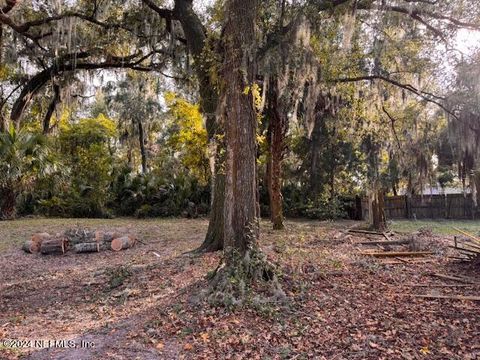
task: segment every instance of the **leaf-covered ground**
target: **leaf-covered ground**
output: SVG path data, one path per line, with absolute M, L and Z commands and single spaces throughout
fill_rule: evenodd
M 416 245 L 435 252 L 424 262 L 400 259 L 393 264 L 359 256 L 357 251 L 369 249 L 355 243 L 366 237 L 342 234 L 338 231 L 357 224 L 350 222 L 288 221 L 286 231 L 272 232 L 267 222 L 262 223 L 262 247 L 271 259 L 278 264 L 284 289 L 288 296 L 287 304 L 258 306 L 233 312 L 207 306 L 198 295 L 207 285 L 206 274 L 219 263 L 219 253 L 194 256 L 183 253 L 200 245 L 207 227 L 207 220 L 71 220 L 32 219 L 0 223 L 0 243 L 3 247 L 0 257 L 0 339 L 32 340 L 31 347 L 19 349 L 0 346 L 1 359 L 314 359 L 480 359 L 480 302 L 440 299 L 428 299 L 411 296 L 417 294 L 480 295 L 480 285 L 472 285 L 431 277 L 432 273 L 466 276 L 480 281 L 479 267 L 455 263 L 447 257 L 453 251 L 447 247 L 452 238 L 425 234 Z M 27 255 L 18 246 L 36 230 L 57 232 L 77 224 L 101 230 L 129 226 L 145 243 L 125 251 L 57 256 Z M 41 349 L 32 341 L 41 340 L 73 340 L 77 348 L 55 348 Z M 81 341 L 94 347 L 80 348 Z

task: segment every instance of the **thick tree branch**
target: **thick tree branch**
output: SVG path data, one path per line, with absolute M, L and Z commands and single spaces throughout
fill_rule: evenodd
M 57 105 L 57 104 L 61 102 L 60 90 L 60 86 L 58 84 L 54 84 L 53 87 L 54 95 L 45 115 L 43 122 L 43 134 L 47 134 L 50 133 L 51 129 L 50 122 Z
M 175 16 L 174 11 L 167 9 L 161 8 L 157 5 L 156 5 L 154 1 L 150 0 L 142 0 L 142 2 L 155 12 L 161 17 L 165 19 L 166 23 L 166 28 L 169 33 L 173 32 L 172 31 L 172 20 L 176 19 Z
M 335 83 L 342 83 L 364 81 L 370 81 L 379 80 L 387 82 L 393 85 L 406 90 L 418 96 L 424 100 L 428 102 L 432 103 L 438 106 L 453 117 L 457 118 L 457 116 L 448 108 L 440 102 L 446 99 L 444 98 L 425 91 L 420 90 L 416 88 L 409 84 L 404 84 L 400 82 L 390 78 L 380 75 L 368 75 L 366 76 L 362 76 L 347 78 L 332 79 L 330 82 Z
M 404 151 L 399 139 L 395 126 L 396 119 L 391 116 L 391 115 L 386 109 L 384 105 L 382 105 L 382 110 L 387 116 L 390 121 L 392 131 L 398 146 L 399 150 L 404 154 Z
M 456 26 L 458 28 L 463 28 L 476 30 L 480 30 L 480 24 L 476 23 L 471 23 L 460 20 L 448 15 L 441 14 L 436 12 L 421 8 L 417 8 L 409 9 L 404 7 L 391 5 L 375 5 L 370 1 L 366 2 L 361 2 L 357 4 L 357 9 L 362 10 L 369 10 L 390 11 L 404 14 L 409 16 L 416 20 L 423 17 L 422 21 L 426 21 L 423 19 L 426 17 L 438 20 L 445 21 L 452 25 Z
M 413 9 L 395 5 L 389 5 L 383 4 L 379 5 L 375 4 L 375 0 L 366 0 L 357 3 L 356 5 L 358 10 L 369 10 L 390 11 L 404 14 L 409 16 L 415 20 L 420 21 L 430 29 L 433 31 L 433 27 L 427 25 L 425 17 L 448 22 L 451 25 L 461 28 L 480 30 L 480 24 L 476 23 L 472 23 L 460 20 L 448 15 L 429 10 L 424 8 L 416 7 Z M 318 0 L 313 3 L 318 12 L 330 10 L 346 3 L 350 0 Z M 438 2 L 430 0 L 404 0 L 405 2 L 412 3 L 420 3 L 434 5 Z M 435 30 L 436 33 L 439 30 Z
M 129 69 L 146 72 L 155 70 L 158 66 L 154 64 L 146 65 L 142 65 L 143 62 L 156 52 L 153 51 L 135 60 L 140 54 L 133 55 L 122 57 L 117 57 L 104 55 L 105 60 L 100 62 L 77 61 L 94 56 L 93 52 L 85 52 L 74 54 L 68 54 L 56 59 L 53 65 L 33 76 L 26 84 L 23 88 L 19 96 L 13 105 L 10 117 L 13 123 L 18 123 L 27 105 L 46 83 L 55 76 L 65 72 L 80 70 L 111 69 Z
M 17 3 L 17 0 L 6 0 L 6 4 L 0 11 L 1 13 L 6 14 L 10 12 L 14 7 Z

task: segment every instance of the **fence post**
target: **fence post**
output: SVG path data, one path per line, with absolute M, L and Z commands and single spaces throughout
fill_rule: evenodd
M 446 192 L 444 195 L 444 218 L 447 219 L 448 219 L 448 195 Z
M 411 202 L 409 196 L 410 195 L 404 195 L 405 199 L 406 218 L 409 219 L 411 218 Z

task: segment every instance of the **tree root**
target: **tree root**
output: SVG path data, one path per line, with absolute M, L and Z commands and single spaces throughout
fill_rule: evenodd
M 249 249 L 242 257 L 237 253 L 230 253 L 220 264 L 210 277 L 210 287 L 204 292 L 209 303 L 214 306 L 220 306 L 232 309 L 245 305 L 261 306 L 267 304 L 274 303 L 285 302 L 286 296 L 279 283 L 275 265 L 268 261 L 264 253 L 259 248 Z

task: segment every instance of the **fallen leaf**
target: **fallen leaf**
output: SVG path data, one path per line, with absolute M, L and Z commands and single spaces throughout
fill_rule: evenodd
M 205 343 L 209 341 L 209 334 L 205 332 L 204 333 L 200 333 L 202 334 L 200 335 L 203 341 L 204 343 L 205 341 Z
M 429 349 L 427 348 L 429 347 L 424 347 L 420 349 L 420 353 L 422 353 L 424 355 L 430 354 L 431 353 Z

